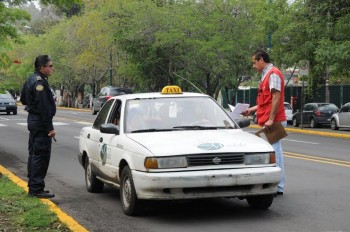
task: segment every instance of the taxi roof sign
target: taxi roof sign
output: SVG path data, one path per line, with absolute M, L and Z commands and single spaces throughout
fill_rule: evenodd
M 175 85 L 171 85 L 173 86 L 166 86 L 162 89 L 161 93 L 164 94 L 182 94 L 182 91 L 180 87 Z

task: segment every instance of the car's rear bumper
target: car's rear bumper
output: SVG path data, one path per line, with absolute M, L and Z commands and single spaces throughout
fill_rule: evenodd
M 317 117 L 319 118 L 315 118 L 316 123 L 321 124 L 330 124 L 331 120 L 331 117 Z
M 263 168 L 226 169 L 220 170 L 210 170 L 202 171 L 180 172 L 150 173 L 135 171 L 135 169 L 132 173 L 136 192 L 139 199 L 186 199 L 203 198 L 226 197 L 241 197 L 254 195 L 271 194 L 277 192 L 277 185 L 280 181 L 281 177 L 281 169 L 277 167 L 265 167 Z

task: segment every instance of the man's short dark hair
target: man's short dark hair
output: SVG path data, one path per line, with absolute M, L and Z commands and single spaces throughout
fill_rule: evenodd
M 255 60 L 260 60 L 261 58 L 263 59 L 265 63 L 269 63 L 271 62 L 270 59 L 269 55 L 264 51 L 262 50 L 257 50 L 253 55 L 255 58 Z
M 42 66 L 46 66 L 50 60 L 51 62 L 52 60 L 52 58 L 48 55 L 40 55 L 38 56 L 37 56 L 34 63 L 35 69 L 37 71 L 39 71 Z

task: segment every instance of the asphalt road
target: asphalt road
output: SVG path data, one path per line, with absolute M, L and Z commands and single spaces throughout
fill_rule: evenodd
M 184 201 L 172 203 L 151 202 L 147 214 L 141 217 L 128 217 L 123 214 L 120 204 L 119 191 L 108 187 L 100 194 L 91 194 L 86 191 L 84 179 L 84 172 L 77 159 L 78 147 L 78 137 L 81 128 L 92 122 L 94 117 L 88 112 L 65 110 L 59 110 L 54 122 L 57 133 L 57 142 L 53 144 L 51 162 L 46 180 L 47 188 L 57 195 L 53 200 L 61 209 L 74 218 L 89 231 L 156 231 L 189 231 L 193 232 L 220 231 L 318 231 L 350 231 L 350 203 L 348 195 L 350 188 L 350 172 L 349 139 L 291 132 L 282 142 L 285 151 L 286 181 L 285 196 L 275 198 L 274 202 L 268 211 L 252 210 L 246 202 L 235 199 L 222 199 L 191 201 Z M 26 114 L 20 107 L 17 115 L 0 114 L 0 164 L 11 171 L 22 179 L 26 181 L 27 146 L 28 136 L 26 125 Z M 321 131 L 332 132 L 329 128 L 316 129 L 316 133 Z M 339 133 L 350 134 L 350 130 L 344 130 Z M 256 128 L 246 128 L 247 131 L 254 132 Z

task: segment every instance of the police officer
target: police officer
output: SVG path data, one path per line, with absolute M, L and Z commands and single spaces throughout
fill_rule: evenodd
M 55 195 L 46 190 L 45 189 L 45 181 L 44 181 L 48 168 L 50 160 L 51 152 L 52 139 L 55 139 L 56 133 L 54 129 L 52 120 L 56 112 L 56 107 L 48 81 L 48 77 L 52 74 L 53 70 L 52 59 L 47 55 L 41 55 L 36 58 L 34 65 L 35 67 L 35 72 L 26 81 L 23 86 L 20 99 L 22 104 L 26 105 L 26 109 L 28 113 L 27 123 L 29 132 L 29 139 L 28 148 L 29 154 L 27 170 L 28 168 L 28 184 L 29 190 L 28 195 L 40 198 L 53 198 Z

